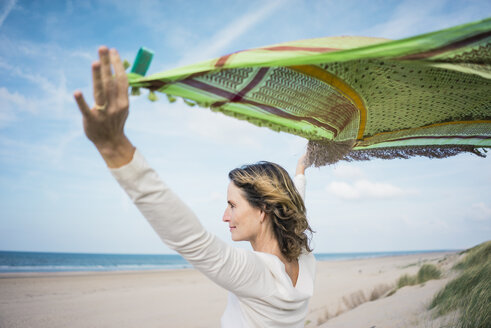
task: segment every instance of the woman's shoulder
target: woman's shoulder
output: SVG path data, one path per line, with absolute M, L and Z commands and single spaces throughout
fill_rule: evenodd
M 283 262 L 275 255 L 268 253 L 253 251 L 253 252 L 264 264 L 272 273 L 283 273 L 285 270 L 285 266 Z M 313 278 L 315 275 L 316 260 L 314 254 L 305 250 L 304 250 L 298 258 L 299 270 L 309 274 L 309 276 Z M 277 276 L 276 274 L 273 275 Z
M 256 254 L 261 260 L 267 264 L 275 265 L 279 263 L 279 264 L 283 264 L 283 262 L 276 255 L 268 253 L 256 251 L 252 251 L 252 253 Z M 313 252 L 308 252 L 307 250 L 303 249 L 298 259 L 299 263 L 299 264 L 314 265 L 315 265 L 316 260 L 314 255 Z

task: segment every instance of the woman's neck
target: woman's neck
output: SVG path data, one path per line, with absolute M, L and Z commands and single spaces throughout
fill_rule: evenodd
M 281 252 L 278 242 L 273 233 L 271 229 L 264 228 L 253 240 L 249 240 L 254 251 L 272 254 L 277 256 L 281 260 L 284 262 L 284 258 Z
M 287 260 L 283 255 L 280 249 L 279 244 L 273 233 L 272 229 L 264 229 L 256 236 L 254 240 L 250 240 L 251 245 L 254 251 L 266 253 L 274 255 L 278 257 L 285 267 L 285 272 L 287 273 L 291 280 L 293 287 L 295 287 L 298 279 L 299 271 L 299 267 L 298 260 L 292 261 Z

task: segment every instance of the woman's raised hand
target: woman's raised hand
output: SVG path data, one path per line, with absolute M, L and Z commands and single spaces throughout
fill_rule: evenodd
M 110 50 L 104 46 L 99 47 L 99 61 L 95 61 L 92 66 L 94 106 L 90 108 L 79 90 L 74 93 L 74 97 L 83 116 L 83 122 L 85 133 L 94 144 L 102 155 L 108 166 L 112 168 L 119 167 L 130 162 L 132 158 L 135 149 L 126 136 L 124 132 L 124 127 L 129 111 L 128 82 L 124 67 L 118 53 L 114 48 Z M 116 74 L 112 75 L 111 64 Z
M 306 157 L 307 153 L 304 153 L 299 159 L 297 163 L 296 171 L 296 175 L 304 175 L 305 173 L 306 167 L 305 160 L 306 162 Z

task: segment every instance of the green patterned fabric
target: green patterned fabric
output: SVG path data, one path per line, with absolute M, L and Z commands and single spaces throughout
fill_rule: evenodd
M 261 126 L 302 136 L 309 140 L 309 161 L 317 166 L 342 160 L 364 160 L 374 157 L 389 158 L 417 156 L 444 157 L 467 151 L 482 155 L 477 149 L 491 147 L 491 19 L 480 21 L 406 39 L 394 41 L 378 38 L 356 37 L 331 37 L 290 42 L 232 53 L 212 60 L 143 77 L 132 73 L 127 74 L 135 93 L 140 88 L 149 88 L 154 99 L 154 91 L 166 93 L 171 101 L 180 96 L 190 105 L 196 104 Z

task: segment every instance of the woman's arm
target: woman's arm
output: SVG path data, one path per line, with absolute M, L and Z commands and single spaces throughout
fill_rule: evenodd
M 260 297 L 268 294 L 273 284 L 264 264 L 256 254 L 242 249 L 233 248 L 205 230 L 192 212 L 161 180 L 127 138 L 124 132 L 124 128 L 129 109 L 128 84 L 126 73 L 116 50 L 102 47 L 98 49 L 100 60 L 92 63 L 95 105 L 90 109 L 81 92 L 77 90 L 74 95 L 83 117 L 84 130 L 88 138 L 93 142 L 115 177 L 162 240 L 169 246 L 178 252 L 194 266 L 218 284 L 239 295 Z M 113 78 L 111 71 L 111 64 L 116 74 Z
M 306 154 L 305 152 L 299 159 L 297 163 L 296 172 L 294 179 L 294 183 L 297 190 L 304 201 L 305 201 L 305 195 L 306 183 L 305 172 L 306 168 L 305 164 Z
M 261 258 L 254 253 L 246 250 L 232 247 L 204 229 L 194 214 L 165 184 L 148 164 L 137 149 L 132 160 L 128 165 L 111 170 L 111 172 L 165 244 L 180 253 L 186 260 L 216 283 L 238 295 L 253 297 L 262 297 L 270 294 L 274 284 Z

